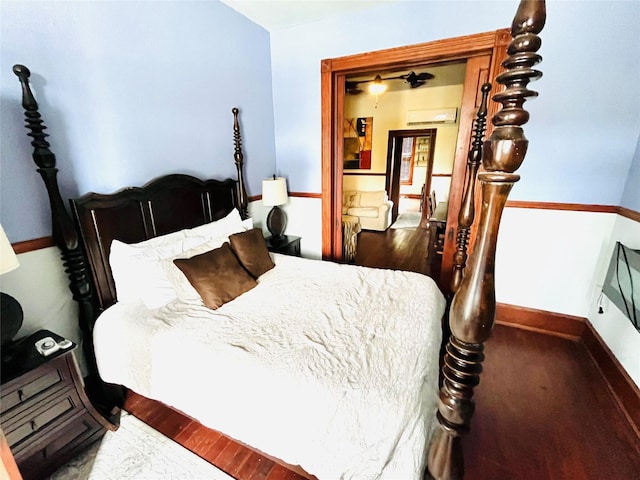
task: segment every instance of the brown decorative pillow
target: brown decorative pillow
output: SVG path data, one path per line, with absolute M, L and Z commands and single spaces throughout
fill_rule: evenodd
M 212 309 L 216 309 L 257 285 L 256 281 L 249 275 L 239 262 L 230 247 L 229 243 L 225 242 L 221 247 L 187 259 L 174 259 L 174 263 L 184 274 L 203 300 L 204 305 Z
M 229 240 L 232 248 L 241 263 L 244 267 L 255 279 L 275 266 L 269 254 L 261 228 L 254 228 L 247 231 L 230 235 Z

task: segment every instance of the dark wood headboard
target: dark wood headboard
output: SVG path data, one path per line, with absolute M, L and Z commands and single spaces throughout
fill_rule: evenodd
M 73 214 L 79 229 L 95 291 L 95 300 L 100 311 L 116 303 L 116 291 L 109 264 L 109 254 L 112 241 L 116 239 L 126 243 L 134 243 L 187 228 L 191 228 L 222 218 L 238 205 L 236 182 L 230 179 L 224 181 L 212 180 L 204 181 L 188 175 L 175 174 L 157 178 L 144 186 L 126 188 L 110 195 L 91 193 L 70 201 Z

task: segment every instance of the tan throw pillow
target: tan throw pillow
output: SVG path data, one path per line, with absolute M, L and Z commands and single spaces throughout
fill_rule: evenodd
M 348 192 L 344 192 L 343 201 L 343 205 L 349 208 L 350 207 L 356 207 L 360 206 L 360 192 L 354 191 L 356 192 L 349 191 Z
M 204 305 L 212 309 L 216 309 L 256 286 L 256 282 L 240 264 L 230 247 L 229 243 L 225 242 L 221 247 L 187 259 L 175 259 L 174 263 L 184 274 L 203 300 Z
M 254 228 L 248 231 L 230 235 L 229 240 L 232 248 L 241 263 L 244 267 L 255 279 L 275 266 L 268 251 L 261 228 Z

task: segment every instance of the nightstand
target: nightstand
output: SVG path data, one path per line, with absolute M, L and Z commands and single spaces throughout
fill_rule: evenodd
M 83 383 L 74 354 L 76 345 L 72 343 L 65 348 L 61 348 L 47 356 L 42 355 L 35 349 L 35 342 L 49 336 L 60 343 L 63 338 L 47 330 L 43 330 L 4 348 L 2 352 L 0 424 L 18 466 L 25 480 L 42 478 L 50 474 L 104 434 L 109 424 L 92 406 L 85 393 Z
M 296 256 L 301 256 L 300 247 L 300 243 L 301 237 L 294 236 L 288 235 L 284 235 L 283 237 L 276 239 L 271 236 L 265 238 L 268 250 L 272 252 L 286 254 Z

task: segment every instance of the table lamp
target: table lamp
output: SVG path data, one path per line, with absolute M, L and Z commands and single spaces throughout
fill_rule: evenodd
M 23 311 L 18 301 L 14 298 L 7 294 L 0 292 L 0 317 L 1 331 L 0 340 L 2 347 L 10 342 L 17 333 L 22 325 L 23 317 Z M 0 275 L 4 274 L 16 269 L 20 265 L 14 251 L 1 225 L 0 226 Z
M 262 185 L 262 201 L 264 205 L 273 207 L 270 211 L 267 217 L 267 227 L 274 240 L 282 239 L 286 224 L 286 214 L 278 207 L 287 203 L 288 199 L 285 177 L 277 177 L 274 175 L 272 179 L 263 180 Z

